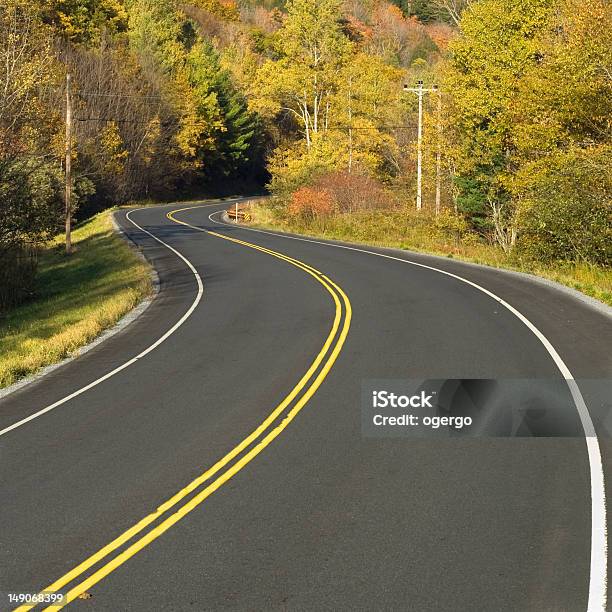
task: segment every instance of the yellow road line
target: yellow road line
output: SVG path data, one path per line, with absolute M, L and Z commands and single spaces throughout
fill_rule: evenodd
M 63 604 L 51 606 L 45 610 L 59 610 L 124 563 L 194 509 L 251 461 L 282 432 L 306 404 L 325 379 L 339 355 L 350 328 L 352 311 L 349 299 L 339 286 L 318 271 L 304 263 L 272 250 L 213 232 L 207 232 L 211 235 L 261 251 L 288 262 L 314 277 L 332 296 L 335 307 L 335 318 L 330 332 L 323 347 L 303 377 L 287 396 L 253 432 L 212 467 L 164 503 L 153 513 L 147 516 L 44 590 L 50 592 L 57 591 L 80 576 L 87 570 L 124 544 L 212 477 L 262 435 L 292 402 L 316 372 L 329 350 L 338 331 L 342 318 L 342 305 L 346 310 L 341 332 L 329 357 L 310 386 L 280 424 L 273 429 L 252 449 L 202 491 L 116 557 L 112 559 L 88 578 L 70 590 Z M 201 205 L 173 211 L 166 216 L 174 222 L 203 231 L 206 231 L 173 218 L 174 213 L 203 207 Z M 31 609 L 35 606 L 22 606 L 16 610 L 22 612 Z M 342 299 L 342 304 L 338 298 L 338 293 Z

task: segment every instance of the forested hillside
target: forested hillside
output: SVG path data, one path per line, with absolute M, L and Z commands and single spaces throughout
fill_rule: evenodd
M 484 242 L 543 261 L 577 260 L 606 265 L 611 261 L 611 218 L 612 14 L 607 0 L 259 0 L 1 0 L 0 11 L 0 252 L 5 302 L 16 301 L 32 289 L 23 281 L 33 275 L 36 248 L 61 229 L 63 219 L 66 93 L 68 73 L 73 107 L 72 206 L 77 218 L 106 206 L 143 198 L 163 198 L 268 188 L 275 194 L 275 214 L 284 219 L 318 220 L 373 210 L 410 211 L 414 208 L 417 166 L 418 97 L 412 90 L 420 79 L 424 83 L 423 170 L 423 219 L 461 239 Z

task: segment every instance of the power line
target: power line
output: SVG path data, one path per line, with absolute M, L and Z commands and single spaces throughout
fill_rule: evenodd
M 345 125 L 344 126 L 340 125 L 341 126 L 327 126 L 326 130 L 342 130 L 365 131 L 395 130 L 406 129 L 415 129 L 415 126 L 406 125 L 390 126 L 385 125 L 372 127 L 357 127 Z
M 87 117 L 85 118 L 76 118 L 76 121 L 83 122 L 93 122 L 110 123 L 110 122 L 123 124 L 144 125 L 148 125 L 156 119 L 152 119 L 149 121 L 142 121 L 128 120 L 112 118 L 97 118 Z M 167 125 L 167 123 L 162 123 L 162 125 Z
M 370 127 L 357 127 L 346 125 L 338 125 L 334 126 L 328 126 L 321 131 L 332 130 L 340 131 L 344 130 L 363 131 L 402 130 L 414 130 L 416 126 L 408 125 L 386 125 Z M 82 117 L 75 120 L 85 122 L 109 122 L 133 124 L 144 124 L 148 125 L 149 122 L 135 121 L 137 120 L 118 119 L 110 117 Z M 196 127 L 201 125 L 201 123 L 181 123 L 178 118 L 173 123 L 183 126 L 189 126 Z M 162 125 L 169 125 L 173 122 L 162 122 Z
M 150 95 L 128 94 L 108 94 L 93 92 L 78 92 L 78 96 L 98 97 L 121 98 L 148 99 L 146 100 L 162 100 L 161 96 Z

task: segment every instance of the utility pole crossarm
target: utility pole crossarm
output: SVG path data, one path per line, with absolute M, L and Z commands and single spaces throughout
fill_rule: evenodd
M 422 92 L 423 93 L 429 93 L 438 92 L 439 88 L 435 87 L 431 88 L 412 88 L 405 86 L 403 91 L 409 92 L 413 92 L 418 94 Z

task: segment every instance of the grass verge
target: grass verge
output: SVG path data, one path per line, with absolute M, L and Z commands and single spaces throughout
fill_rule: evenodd
M 607 304 L 612 306 L 612 269 L 584 263 L 561 262 L 548 265 L 507 255 L 499 248 L 482 242 L 472 235 L 460 237 L 456 231 L 436 221 L 434 217 L 403 211 L 368 211 L 339 215 L 308 221 L 286 217 L 264 203 L 252 206 L 252 223 L 257 227 L 361 244 L 417 251 L 495 267 L 529 273 L 566 285 Z
M 107 210 L 78 226 L 72 234 L 76 252 L 69 256 L 64 255 L 61 236 L 46 247 L 41 254 L 37 279 L 37 294 L 33 299 L 10 311 L 0 318 L 0 388 L 8 386 L 45 366 L 52 364 L 77 353 L 80 348 L 93 340 L 133 308 L 146 296 L 151 295 L 151 281 L 148 267 L 113 230 L 111 218 L 112 212 Z

